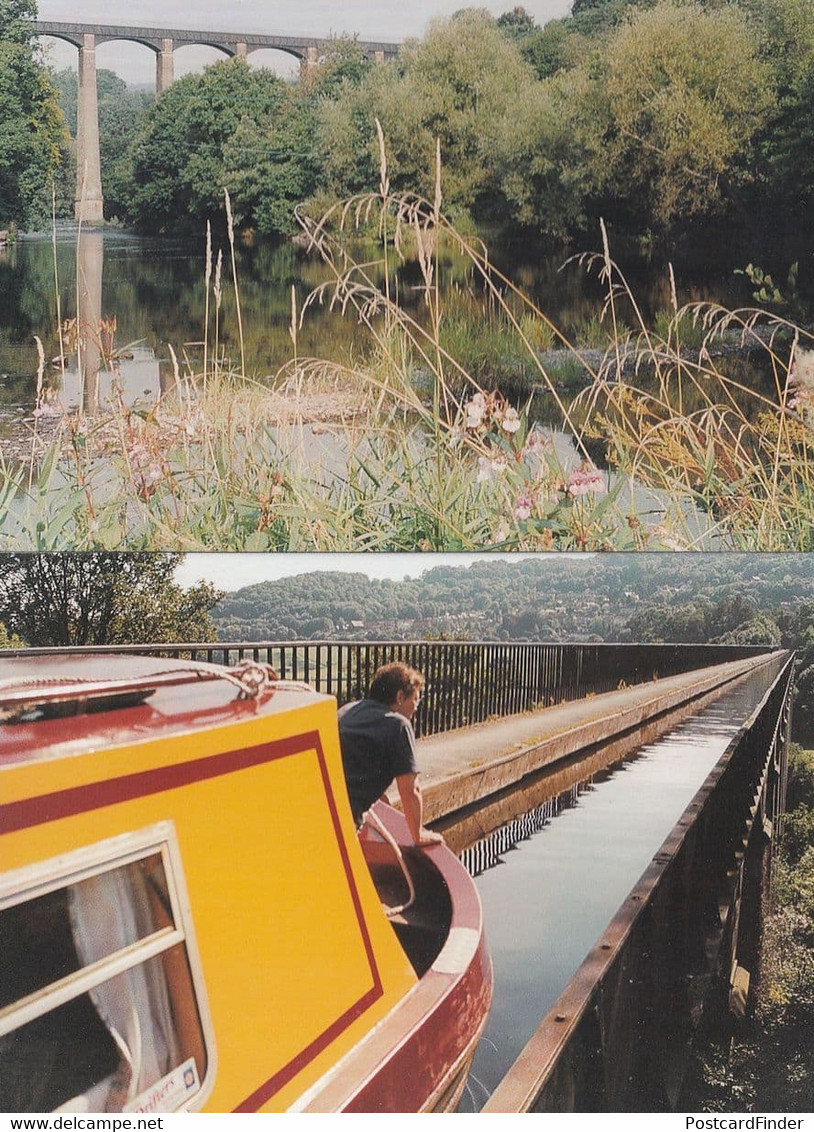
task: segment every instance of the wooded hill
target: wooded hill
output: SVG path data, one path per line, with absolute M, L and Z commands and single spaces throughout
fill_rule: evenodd
M 339 636 L 349 639 L 499 639 L 677 641 L 698 642 L 733 635 L 760 643 L 779 643 L 779 622 L 791 619 L 807 603 L 814 603 L 814 557 L 802 555 L 636 555 L 569 557 L 553 555 L 530 559 L 485 561 L 433 568 L 417 579 L 371 580 L 363 573 L 364 558 L 360 556 L 360 573 L 315 572 L 249 586 L 226 596 L 213 613 L 221 640 L 290 640 Z

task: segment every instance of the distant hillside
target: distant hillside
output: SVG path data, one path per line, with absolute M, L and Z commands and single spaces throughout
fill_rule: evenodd
M 733 639 L 732 634 L 760 643 L 774 643 L 780 614 L 790 617 L 797 606 L 814 600 L 814 555 L 614 555 L 572 557 L 552 555 L 516 560 L 476 561 L 470 565 L 435 567 L 418 579 L 395 581 L 369 580 L 364 573 L 364 557 L 360 556 L 360 573 L 316 572 L 247 587 L 226 596 L 213 613 L 220 640 L 409 639 L 675 640 Z

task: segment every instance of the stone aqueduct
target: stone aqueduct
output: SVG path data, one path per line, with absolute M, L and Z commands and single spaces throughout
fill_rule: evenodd
M 79 53 L 77 115 L 77 183 L 75 201 L 76 220 L 87 223 L 99 223 L 103 216 L 96 74 L 96 44 L 116 40 L 125 40 L 142 44 L 156 53 L 156 92 L 160 95 L 172 84 L 174 75 L 173 54 L 176 47 L 190 45 L 209 46 L 221 51 L 228 57 L 244 56 L 261 49 L 279 50 L 298 58 L 303 67 L 318 66 L 327 40 L 309 37 L 143 27 L 36 21 L 36 34 L 62 39 L 76 46 Z M 360 48 L 379 62 L 397 55 L 399 45 L 393 43 L 357 41 Z

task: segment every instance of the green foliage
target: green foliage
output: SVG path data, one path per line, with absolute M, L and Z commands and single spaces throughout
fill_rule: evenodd
M 789 811 L 783 819 L 782 852 L 774 867 L 773 888 L 774 909 L 767 920 L 762 944 L 756 1008 L 747 1028 L 727 1049 L 710 1042 L 696 1052 L 696 1067 L 682 1102 L 686 1111 L 723 1112 L 810 1112 L 814 1075 L 810 1054 L 811 1035 L 814 1030 L 814 810 L 814 752 L 792 745 L 789 755 L 790 783 L 794 784 L 788 796 Z
M 443 349 L 456 359 L 457 364 L 481 385 L 506 391 L 515 388 L 526 388 L 538 373 L 516 330 L 502 315 L 471 305 L 458 306 L 450 301 L 441 324 L 440 341 Z M 536 349 L 550 348 L 553 334 L 526 317 L 520 324 L 520 329 Z
M 798 809 L 811 810 L 814 806 L 814 750 L 807 750 L 797 743 L 793 743 L 790 747 L 789 756 L 789 770 L 787 786 L 787 808 L 791 814 Z M 810 841 L 814 845 L 814 836 Z
M 606 154 L 608 191 L 619 200 L 634 200 L 639 216 L 644 202 L 653 224 L 665 226 L 694 216 L 715 214 L 725 208 L 733 186 L 748 177 L 748 157 L 752 142 L 774 108 L 769 65 L 759 59 L 747 19 L 733 6 L 707 10 L 695 5 L 663 0 L 650 11 L 635 11 L 610 38 L 602 59 L 602 94 L 608 101 L 611 123 Z
M 575 355 L 567 354 L 565 356 L 546 362 L 546 370 L 550 377 L 559 386 L 567 389 L 582 388 L 590 381 L 590 376 L 584 364 Z
M 8 649 L 19 648 L 23 646 L 22 640 L 15 634 L 9 633 L 4 624 L 0 621 L 0 649 Z
M 777 895 L 779 902 L 799 913 L 802 918 L 809 944 L 814 952 L 814 841 L 810 840 L 814 832 L 810 808 L 794 809 L 788 817 L 791 829 L 790 848 L 798 854 L 796 859 L 786 859 L 782 868 L 778 870 L 777 885 Z M 814 953 L 810 960 L 814 964 Z
M 354 38 L 340 36 L 329 39 L 324 45 L 319 65 L 315 68 L 307 68 L 301 76 L 299 82 L 302 95 L 313 102 L 326 100 L 340 97 L 343 91 L 359 86 L 375 66 L 370 57 L 364 53 Z
M 0 0 L 0 228 L 6 228 L 13 222 L 24 228 L 42 224 L 51 212 L 51 186 L 58 169 L 66 157 L 67 138 L 54 89 L 34 47 L 32 22 L 36 17 L 36 8 L 32 0 Z
M 550 21 L 520 43 L 520 49 L 523 56 L 532 66 L 540 79 L 548 78 L 561 69 L 575 65 L 578 61 L 579 39 L 574 30 L 573 22 L 567 19 L 559 19 Z
M 657 337 L 662 338 L 671 348 L 697 350 L 701 347 L 706 334 L 706 330 L 701 320 L 693 318 L 686 310 L 678 315 L 669 311 L 661 310 L 656 313 L 654 321 L 654 331 Z
M 294 207 L 312 192 L 320 170 L 318 156 L 313 145 L 314 117 L 311 107 L 297 106 L 290 99 L 273 111 L 258 118 L 244 117 L 224 148 L 224 161 L 238 221 L 264 234 L 291 234 L 296 228 Z
M 378 179 L 379 156 L 375 120 L 380 121 L 386 141 L 390 182 L 393 190 L 410 189 L 434 197 L 436 145 L 440 141 L 444 196 L 447 206 L 489 213 L 500 196 L 508 133 L 515 134 L 515 119 L 529 104 L 536 105 L 540 95 L 533 72 L 487 14 L 477 10 L 464 10 L 454 21 L 433 23 L 424 40 L 406 44 L 397 63 L 373 69 L 359 87 L 347 93 L 346 97 L 324 107 L 320 117 L 321 147 L 325 155 L 326 184 L 342 195 L 348 189 L 372 188 Z
M 795 730 L 807 740 L 814 740 L 814 602 L 803 602 L 797 604 L 780 615 L 779 620 L 784 646 L 797 649 L 797 662 L 795 678 L 797 693 L 795 720 Z
M 497 18 L 496 24 L 507 38 L 515 40 L 527 38 L 537 30 L 537 26 L 532 16 L 522 6 L 517 6 L 510 11 L 505 12 Z
M 766 308 L 784 313 L 793 318 L 803 318 L 807 305 L 802 301 L 798 291 L 798 276 L 799 264 L 796 260 L 789 269 L 786 281 L 782 290 L 770 273 L 755 265 L 749 263 L 744 270 L 736 269 L 734 274 L 743 274 L 747 276 L 754 288 L 752 293 L 755 302 Z
M 810 846 L 814 844 L 814 805 L 808 805 L 800 804 L 783 818 L 783 845 L 785 858 L 792 867 L 798 864 Z M 787 897 L 792 898 L 794 887 L 789 876 L 789 882 L 785 886 Z
M 758 610 L 755 601 L 736 593 L 727 595 L 714 603 L 703 597 L 681 606 L 675 604 L 647 607 L 634 613 L 628 622 L 627 631 L 631 640 L 661 642 L 675 640 L 690 643 L 709 643 L 780 646 L 781 633 L 770 611 Z
M 11 554 L 0 557 L 0 620 L 30 646 L 56 646 L 119 643 L 138 643 L 211 640 L 215 629 L 208 613 L 222 595 L 206 582 L 184 591 L 172 581 L 174 571 L 183 556 L 176 554 L 146 554 L 110 555 L 102 553 L 80 554 L 67 552 L 59 555 Z
M 206 68 L 202 75 L 187 75 L 172 85 L 158 100 L 148 116 L 146 128 L 134 148 L 129 215 L 140 227 L 150 230 L 171 230 L 179 226 L 203 228 L 207 220 L 223 214 L 223 188 L 229 189 L 237 222 L 251 225 L 258 222 L 258 215 L 269 230 L 279 222 L 286 201 L 300 200 L 307 187 L 308 168 L 298 179 L 295 164 L 302 159 L 302 125 L 290 122 L 296 111 L 288 85 L 267 69 L 251 70 L 244 60 L 237 58 Z M 254 170 L 257 166 L 277 179 L 260 190 Z
M 230 593 L 219 603 L 215 616 L 220 639 L 277 639 L 284 630 L 289 638 L 303 635 L 302 624 L 313 617 L 331 617 L 340 636 L 389 638 L 394 634 L 421 637 L 429 626 L 441 629 L 451 621 L 472 639 L 654 641 L 693 643 L 707 641 L 708 625 L 723 623 L 718 609 L 729 608 L 728 624 L 741 608 L 745 614 L 757 609 L 766 616 L 782 602 L 797 607 L 814 588 L 814 563 L 804 556 L 763 555 L 683 556 L 615 555 L 574 558 L 505 558 L 430 569 L 416 579 L 371 581 L 364 576 L 364 560 L 359 560 L 359 574 L 307 573 L 292 579 L 265 582 Z M 741 592 L 749 595 L 748 606 L 734 601 Z M 360 629 L 350 627 L 353 620 L 364 622 Z
M 313 195 L 318 203 L 370 190 L 379 180 L 378 118 L 386 138 L 391 189 L 434 197 L 436 146 L 440 141 L 445 207 L 453 214 L 530 229 L 557 240 L 582 234 L 601 215 L 634 233 L 666 240 L 685 233 L 688 223 L 740 218 L 764 229 L 767 215 L 776 227 L 805 222 L 814 183 L 814 0 L 740 0 L 730 5 L 689 0 L 577 0 L 570 16 L 540 26 L 519 6 L 495 19 L 484 9 L 462 9 L 447 21 L 435 21 L 423 39 L 407 43 L 396 61 L 376 66 L 351 38 L 331 40 L 322 63 L 287 85 L 234 59 L 173 84 L 142 130 L 134 93 L 108 91 L 100 71 L 100 106 L 105 194 L 110 210 L 150 229 L 198 228 L 219 214 L 223 188 L 229 188 L 238 223 L 267 233 L 290 233 L 294 206 Z

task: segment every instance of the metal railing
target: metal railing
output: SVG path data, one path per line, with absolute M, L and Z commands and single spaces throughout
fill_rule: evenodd
M 104 653 L 152 655 L 233 665 L 247 658 L 272 665 L 282 678 L 306 681 L 320 692 L 335 695 L 340 705 L 363 697 L 378 666 L 396 659 L 419 669 L 427 679 L 424 695 L 414 721 L 417 735 L 430 735 L 498 717 L 522 712 L 718 664 L 764 654 L 773 650 L 755 646 L 573 643 L 486 642 L 244 642 L 98 646 L 51 649 L 0 650 L 0 658 L 58 652 L 62 654 Z

